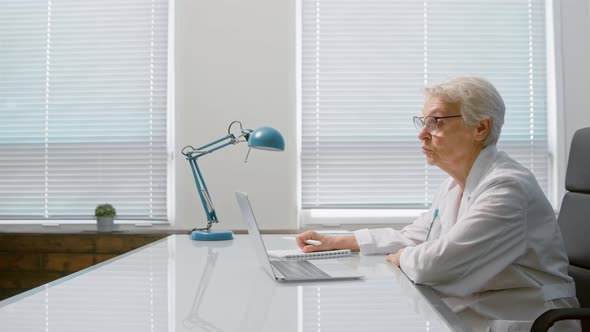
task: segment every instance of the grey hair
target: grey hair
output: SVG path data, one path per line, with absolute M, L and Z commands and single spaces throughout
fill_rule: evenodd
M 474 127 L 478 125 L 480 121 L 487 119 L 491 119 L 492 125 L 489 133 L 483 142 L 484 147 L 489 145 L 496 144 L 499 138 L 504 121 L 505 109 L 505 105 L 503 100 L 496 88 L 488 81 L 482 78 L 466 76 L 459 76 L 430 86 L 425 88 L 424 92 L 427 97 L 437 97 L 448 103 L 458 103 L 465 125 L 469 127 Z

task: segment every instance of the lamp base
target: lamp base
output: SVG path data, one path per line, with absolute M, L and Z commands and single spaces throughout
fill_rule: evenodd
M 233 238 L 233 232 L 231 231 L 195 231 L 191 232 L 191 238 L 192 240 L 201 241 L 215 241 L 232 240 Z

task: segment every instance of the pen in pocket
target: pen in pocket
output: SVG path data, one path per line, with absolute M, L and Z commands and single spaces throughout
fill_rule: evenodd
M 433 214 L 433 217 L 428 231 L 427 236 L 425 241 L 427 241 L 431 232 L 434 222 L 437 217 L 439 213 L 439 209 L 437 208 L 436 208 Z

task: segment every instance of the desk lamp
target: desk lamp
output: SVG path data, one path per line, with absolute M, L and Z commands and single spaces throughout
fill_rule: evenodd
M 208 225 L 204 228 L 196 228 L 191 231 L 191 238 L 194 240 L 214 241 L 219 240 L 229 240 L 233 239 L 233 232 L 229 231 L 211 231 L 212 224 L 219 222 L 210 196 L 202 174 L 197 163 L 197 159 L 227 146 L 236 144 L 247 141 L 250 148 L 274 151 L 283 151 L 285 147 L 284 139 L 278 130 L 270 127 L 261 127 L 255 130 L 247 129 L 243 129 L 240 121 L 232 121 L 228 127 L 228 132 L 226 136 L 198 148 L 191 146 L 186 146 L 182 149 L 182 153 L 190 163 L 199 196 L 207 217 Z M 232 126 L 238 124 L 240 132 L 238 136 L 232 134 Z M 249 148 L 245 161 L 246 163 L 250 150 Z

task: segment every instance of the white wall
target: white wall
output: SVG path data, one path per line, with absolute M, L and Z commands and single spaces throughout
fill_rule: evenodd
M 566 139 L 566 149 L 568 152 L 573 134 L 577 129 L 590 126 L 590 0 L 561 0 L 561 48 L 563 75 L 564 115 Z
M 218 228 L 243 229 L 233 192 L 238 189 L 249 193 L 261 226 L 265 229 L 297 229 L 296 129 L 295 70 L 295 0 L 220 0 L 216 1 L 176 0 L 176 132 L 176 155 L 175 228 L 189 228 L 206 224 L 188 164 L 178 152 L 186 145 L 202 145 L 225 135 L 227 126 L 233 120 L 241 120 L 245 126 L 251 128 L 266 125 L 275 127 L 282 132 L 286 140 L 286 152 L 276 153 L 252 150 L 248 164 L 241 163 L 247 149 L 245 144 L 226 148 L 201 159 L 201 165 L 221 222 Z M 569 146 L 574 130 L 590 125 L 590 109 L 587 97 L 590 93 L 590 0 L 555 0 L 560 10 L 560 33 L 559 37 L 561 68 L 556 68 L 563 81 L 562 102 L 557 111 L 563 113 L 564 140 L 561 145 L 564 150 Z
M 189 228 L 206 225 L 206 219 L 199 201 L 189 165 L 180 153 L 184 145 L 200 146 L 226 135 L 229 122 L 240 119 L 245 128 L 254 129 L 261 126 L 272 126 L 281 131 L 286 141 L 286 151 L 282 153 L 252 150 L 247 164 L 242 163 L 247 151 L 246 143 L 227 147 L 198 160 L 221 222 L 217 229 L 243 229 L 234 195 L 235 190 L 248 191 L 261 227 L 267 229 L 293 229 L 297 227 L 296 190 L 296 153 L 295 70 L 295 0 L 260 0 L 250 1 L 228 0 L 203 1 L 195 0 L 176 0 L 176 58 L 176 112 L 175 149 L 176 155 L 175 228 Z

